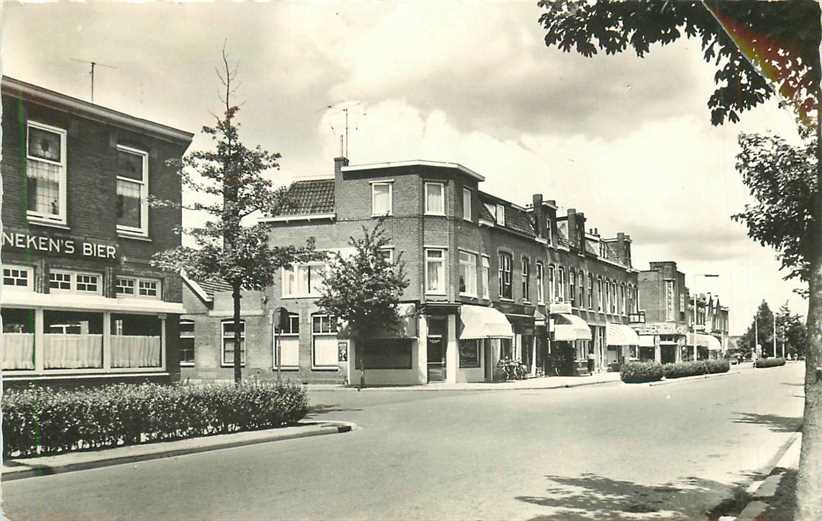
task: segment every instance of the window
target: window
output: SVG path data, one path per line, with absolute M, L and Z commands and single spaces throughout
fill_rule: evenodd
M 498 275 L 499 281 L 499 296 L 502 298 L 512 299 L 512 271 L 513 257 L 511 254 L 504 252 L 499 252 L 499 271 Z
M 604 308 L 603 287 L 602 280 L 600 277 L 597 281 L 597 311 L 604 312 Z
M 337 333 L 336 319 L 328 315 L 312 315 L 312 367 L 316 369 L 338 369 Z
M 550 216 L 546 218 L 546 234 L 547 232 L 546 238 L 549 245 L 553 243 L 552 236 L 553 238 L 552 225 L 552 220 Z
M 148 154 L 142 151 L 118 145 L 117 150 L 116 197 L 117 231 L 122 233 L 148 236 Z
M 537 262 L 536 265 L 537 287 L 537 300 L 539 304 L 543 304 L 545 302 L 544 297 L 544 266 L 542 262 Z
M 505 210 L 505 206 L 501 204 L 497 204 L 495 213 L 496 223 L 501 226 L 505 226 L 506 222 Z
M 569 298 L 571 306 L 576 306 L 576 273 L 572 268 L 569 272 Z
M 362 350 L 357 350 L 357 356 L 363 356 L 365 369 L 412 369 L 412 340 L 404 338 L 384 338 L 367 340 L 363 343 Z
M 444 190 L 444 183 L 426 182 L 425 185 L 425 214 L 432 215 L 445 215 Z
M 312 263 L 308 264 L 295 264 L 288 268 L 283 268 L 282 275 L 282 298 L 288 298 L 318 296 L 321 292 L 325 268 L 325 264 L 321 263 Z
M 44 310 L 44 369 L 62 369 L 103 368 L 103 313 L 98 313 L 71 311 L 60 311 Z
M 299 368 L 299 334 L 300 326 L 299 315 L 295 314 L 289 314 L 289 319 L 287 324 L 285 324 L 283 330 L 276 332 L 277 351 L 276 353 L 277 359 L 275 363 L 279 368 L 295 369 Z
M 10 288 L 33 290 L 33 268 L 27 266 L 5 265 L 3 268 L 3 286 Z
M 594 281 L 593 277 L 589 272 L 588 283 L 588 308 L 593 310 L 594 292 Z
M 425 252 L 426 258 L 426 270 L 425 275 L 426 289 L 426 293 L 431 294 L 445 294 L 445 251 L 440 249 L 430 249 Z
M 477 260 L 477 255 L 460 250 L 459 255 L 459 294 L 475 297 L 477 296 L 477 278 L 476 274 Z
M 558 269 L 556 284 L 556 297 L 559 302 L 565 302 L 565 275 L 564 268 L 560 267 Z
M 101 274 L 75 272 L 63 270 L 53 270 L 49 272 L 49 287 L 51 291 L 58 292 L 63 291 L 89 293 L 98 295 L 102 294 Z
M 481 366 L 480 349 L 481 341 L 475 339 L 471 340 L 459 340 L 459 368 L 480 368 Z
M 194 366 L 195 357 L 195 336 L 194 332 L 195 328 L 195 324 L 193 320 L 181 319 L 179 323 L 180 339 L 179 349 L 180 355 L 180 366 Z
M 472 191 L 467 188 L 463 188 L 463 219 L 467 221 L 472 221 Z
M 125 297 L 142 297 L 159 299 L 161 296 L 161 280 L 153 279 L 124 276 L 117 276 L 115 284 L 115 295 Z
M 3 348 L 0 354 L 3 370 L 35 370 L 34 356 L 35 350 L 35 311 L 31 309 L 17 309 L 5 307 L 0 311 L 2 319 Z
M 529 289 L 530 283 L 529 279 L 530 275 L 529 259 L 527 257 L 523 256 L 521 260 L 521 266 L 522 288 L 522 299 L 528 301 L 530 298 L 530 293 Z
M 627 311 L 626 298 L 625 285 L 623 284 L 624 285 L 620 285 L 620 313 L 624 315 Z
M 161 337 L 162 329 L 161 320 L 156 316 L 149 315 L 111 314 L 111 335 L 110 339 L 111 355 L 111 368 L 157 368 L 162 366 L 162 341 Z
M 61 129 L 29 121 L 27 127 L 27 143 L 26 166 L 28 202 L 27 213 L 29 220 L 61 224 L 66 224 L 66 131 Z
M 580 271 L 578 274 L 578 278 L 577 285 L 579 294 L 578 303 L 579 308 L 585 308 L 585 279 L 584 272 Z
M 490 299 L 490 258 L 487 256 L 482 256 L 481 263 L 482 292 L 482 297 L 486 299 Z
M 235 347 L 234 328 L 234 320 L 222 321 L 222 364 L 225 366 L 234 366 L 234 351 Z M 245 334 L 245 325 L 244 320 L 241 320 L 239 325 L 240 327 L 240 347 L 241 365 L 245 365 L 246 361 Z
M 384 216 L 392 214 L 392 183 L 386 182 L 376 182 L 371 184 L 372 192 L 372 216 Z

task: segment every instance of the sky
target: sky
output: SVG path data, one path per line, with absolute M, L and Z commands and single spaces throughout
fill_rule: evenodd
M 775 309 L 788 300 L 793 311 L 806 314 L 807 302 L 793 293 L 798 283 L 784 281 L 773 251 L 748 240 L 744 226 L 729 219 L 752 200 L 734 168 L 739 132 L 769 132 L 795 137 L 794 117 L 774 101 L 743 114 L 741 124 L 712 127 L 706 103 L 713 89 L 713 67 L 703 62 L 697 42 L 685 40 L 652 50 L 643 60 L 630 53 L 589 58 L 545 47 L 536 1 L 342 2 L 305 0 L 264 3 L 82 3 L 4 4 L 0 39 L 3 74 L 86 100 L 90 94 L 89 61 L 96 61 L 95 103 L 196 133 L 220 110 L 220 83 L 215 74 L 224 44 L 237 71 L 242 139 L 282 155 L 280 170 L 271 174 L 278 184 L 309 176 L 331 176 L 344 126 L 343 107 L 349 107 L 349 156 L 352 164 L 417 159 L 458 162 L 486 176 L 482 190 L 523 205 L 536 192 L 587 215 L 588 225 L 607 237 L 623 231 L 632 237 L 634 267 L 644 269 L 654 260 L 675 260 L 690 289 L 717 294 L 730 309 L 731 334 L 743 334 L 763 298 Z M 190 150 L 206 148 L 210 143 L 198 134 Z M 698 277 L 705 273 L 719 274 L 719 278 Z

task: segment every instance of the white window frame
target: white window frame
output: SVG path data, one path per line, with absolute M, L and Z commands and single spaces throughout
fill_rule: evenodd
M 537 261 L 536 264 L 537 291 L 537 304 L 544 304 L 545 301 L 544 296 L 544 265 L 541 261 Z
M 461 250 L 458 252 L 459 256 L 459 266 L 460 270 L 464 269 L 468 270 L 470 269 L 473 275 L 472 278 L 468 276 L 468 271 L 466 271 L 465 282 L 465 291 L 460 291 L 460 295 L 471 297 L 478 297 L 477 278 L 477 254 L 470 252 Z M 468 283 L 473 281 L 473 287 Z M 463 260 L 463 256 L 467 256 L 467 258 Z
M 463 203 L 462 208 L 463 216 L 463 220 L 468 221 L 472 221 L 472 204 L 473 194 L 472 190 L 466 187 L 463 187 Z
M 563 267 L 558 267 L 557 274 L 557 283 L 558 293 L 556 296 L 559 302 L 565 302 L 565 271 Z
M 437 215 L 442 216 L 446 215 L 445 190 L 445 184 L 441 182 L 429 182 L 427 181 L 424 183 L 425 215 Z M 439 210 L 429 208 L 429 194 L 428 190 L 429 186 L 439 186 L 441 192 L 442 208 Z
M 372 217 L 376 217 L 391 216 L 393 213 L 393 183 L 385 181 L 371 182 L 371 201 Z M 376 192 L 376 187 L 388 186 L 388 196 L 387 209 L 385 213 L 379 213 L 375 210 Z
M 316 313 L 311 315 L 311 357 L 312 369 L 317 370 L 335 370 L 339 369 L 336 343 L 338 327 L 335 318 L 327 314 Z M 333 337 L 335 341 L 334 351 L 335 353 L 335 363 L 331 365 L 318 365 L 316 362 L 316 352 L 315 343 L 317 337 L 322 337 L 324 338 Z M 334 328 L 327 332 L 322 332 L 322 325 L 323 319 L 332 325 Z M 315 318 L 320 318 L 321 332 L 314 332 L 314 322 Z
M 100 273 L 59 269 L 50 269 L 48 279 L 46 283 L 49 287 L 49 293 L 72 293 L 94 295 L 102 295 L 103 281 L 103 275 Z M 97 278 L 97 288 L 95 292 L 87 291 L 78 289 L 78 276 L 93 276 Z M 51 274 L 58 274 L 69 275 L 70 279 L 69 278 L 70 289 L 51 288 Z
M 116 275 L 114 289 L 116 298 L 138 298 L 145 299 L 162 300 L 162 280 L 160 279 L 143 277 L 138 277 L 127 275 Z M 157 295 L 140 295 L 141 288 L 140 287 L 143 282 L 149 282 L 156 283 L 157 287 Z M 121 280 L 128 280 L 133 281 L 133 285 L 134 293 L 132 294 L 118 292 L 118 282 Z
M 226 339 L 234 340 L 234 333 L 232 332 L 227 337 L 225 327 L 228 324 L 234 325 L 234 319 L 226 319 L 221 321 L 221 325 L 220 329 L 221 335 L 221 344 L 220 348 L 221 352 L 221 367 L 234 367 L 233 352 L 231 361 L 227 362 L 226 359 L 225 343 Z M 241 367 L 247 366 L 246 365 L 247 360 L 245 360 L 242 354 L 245 350 L 247 357 L 247 351 L 245 342 L 246 338 L 246 327 L 245 320 L 241 318 L 240 322 L 242 329 L 240 337 L 240 346 L 234 346 L 241 350 Z
M 3 274 L 3 282 L 2 280 L 3 291 L 33 291 L 34 285 L 34 267 L 32 266 L 8 264 L 2 264 Z M 15 270 L 26 273 L 26 286 L 10 285 L 5 285 L 5 270 Z M 16 278 L 11 275 L 10 275 L 11 278 Z
M 386 252 L 388 253 L 387 257 L 387 261 L 391 264 L 394 264 L 394 247 L 392 246 L 384 246 L 380 248 L 381 253 L 382 252 Z
M 118 234 L 148 237 L 149 221 L 149 208 L 148 201 L 149 189 L 148 152 L 118 144 L 115 149 L 123 152 L 141 156 L 143 163 L 143 178 L 141 182 L 131 178 L 117 175 L 116 178 L 117 182 L 121 181 L 128 182 L 140 185 L 141 207 L 140 205 L 141 217 L 140 221 L 143 224 L 139 227 L 134 227 L 117 224 L 116 229 Z
M 192 361 L 184 361 L 180 360 L 180 366 L 185 367 L 192 367 L 195 365 L 196 355 L 196 341 L 194 340 L 196 337 L 196 322 L 191 319 L 182 319 L 182 317 L 179 321 L 179 325 L 182 327 L 183 323 L 190 323 L 192 326 L 192 331 L 183 331 L 181 327 L 179 329 L 180 337 L 181 341 L 184 338 L 188 339 L 192 339 Z M 182 347 L 180 350 L 182 351 Z
M 513 269 L 514 257 L 513 253 L 506 251 L 500 251 L 498 254 L 498 261 L 499 297 L 502 300 L 512 301 L 514 297 L 513 286 Z M 506 273 L 508 274 L 508 284 L 510 287 L 510 296 L 504 296 Z M 505 270 L 505 264 L 503 261 L 503 256 L 510 259 L 510 263 L 508 271 Z
M 501 226 L 505 226 L 506 224 L 505 206 L 502 204 L 497 204 L 495 214 L 495 221 L 497 225 Z
M 553 303 L 553 299 L 555 291 L 555 268 L 553 265 L 549 265 L 548 270 L 548 301 Z
M 60 184 L 58 189 L 59 207 L 59 211 L 57 215 L 49 214 L 45 214 L 32 210 L 28 210 L 28 203 L 26 207 L 28 221 L 47 224 L 66 225 L 67 221 L 66 213 L 67 197 L 67 130 L 60 128 L 30 120 L 27 123 L 25 148 L 27 161 L 35 161 L 53 165 L 61 166 Z M 61 148 L 61 154 L 60 161 L 58 162 L 36 157 L 29 155 L 29 128 L 35 128 L 41 130 L 58 134 L 60 136 Z M 26 173 L 26 182 L 28 182 L 28 170 Z
M 447 275 L 446 271 L 447 265 L 447 252 L 445 249 L 437 248 L 425 248 L 425 294 L 432 295 L 446 295 L 447 281 L 446 279 Z M 442 281 L 440 281 L 439 287 L 434 289 L 429 289 L 429 271 L 428 266 L 430 262 L 435 262 L 441 264 Z M 437 251 L 443 255 L 439 258 L 433 257 L 429 257 L 429 253 Z
M 490 299 L 490 257 L 486 255 L 481 255 L 481 272 L 482 294 L 482 298 L 486 299 Z
M 295 263 L 289 268 L 285 267 L 281 268 L 281 298 L 313 298 L 321 296 L 319 292 L 312 292 L 312 270 L 318 268 L 317 272 L 317 276 L 323 278 L 322 274 L 327 268 L 326 264 L 321 262 L 310 262 L 308 263 Z M 287 285 L 286 283 L 288 272 L 294 271 L 295 277 L 298 276 L 299 270 L 304 268 L 308 268 L 308 277 L 306 285 L 307 292 L 295 293 L 286 293 Z
M 278 338 L 276 342 L 276 348 L 274 366 L 276 368 L 287 370 L 294 370 L 299 369 L 299 362 L 295 365 L 282 365 L 282 342 L 283 338 L 290 339 L 297 339 L 298 344 L 297 348 L 298 352 L 298 360 L 299 358 L 299 343 L 300 315 L 295 313 L 289 313 L 289 333 L 277 331 L 274 333 Z M 296 321 L 298 326 L 297 329 L 297 333 L 293 332 L 292 321 Z
M 604 297 L 603 292 L 604 288 L 603 285 L 603 281 L 601 277 L 598 277 L 596 285 L 597 291 L 597 311 L 605 313 L 604 304 Z
M 530 302 L 530 259 L 526 256 L 521 256 L 521 276 L 522 298 L 525 302 Z
M 577 298 L 576 291 L 576 271 L 573 269 L 569 269 L 568 276 L 569 285 L 568 290 L 569 301 L 572 307 L 578 307 L 576 302 Z

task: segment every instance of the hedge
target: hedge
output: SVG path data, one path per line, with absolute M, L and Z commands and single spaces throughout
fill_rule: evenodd
M 755 367 L 760 368 L 765 368 L 785 365 L 786 362 L 784 358 L 779 357 L 775 358 L 763 358 L 757 359 L 755 363 Z
M 680 362 L 669 364 L 664 364 L 663 369 L 664 375 L 666 379 L 672 379 L 691 376 L 728 372 L 730 369 L 730 363 L 726 360 L 700 360 L 702 361 Z
M 655 362 L 628 362 L 622 365 L 620 373 L 622 381 L 628 383 L 634 383 L 651 382 L 661 380 L 663 376 L 663 369 L 662 365 Z
M 6 458 L 53 454 L 76 450 L 105 448 L 146 442 L 172 440 L 232 432 L 280 427 L 297 422 L 304 417 L 308 409 L 307 393 L 298 386 L 261 383 L 248 383 L 237 386 L 167 386 L 147 383 L 139 385 L 117 384 L 103 387 L 60 390 L 38 387 L 5 392 L 2 397 L 3 454 Z

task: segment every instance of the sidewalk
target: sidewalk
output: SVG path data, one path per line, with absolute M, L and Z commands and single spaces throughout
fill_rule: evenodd
M 446 383 L 436 383 L 416 385 L 396 386 L 366 386 L 361 392 L 390 391 L 427 391 L 431 392 L 456 391 L 488 391 L 568 388 L 620 382 L 620 372 L 609 372 L 586 376 L 566 376 L 536 377 L 522 380 L 499 382 L 459 383 L 454 384 Z M 357 392 L 357 385 L 348 386 L 316 384 L 306 384 L 302 386 L 312 392 L 323 391 L 336 391 L 345 390 Z
M 165 442 L 159 442 L 97 450 L 73 452 L 50 456 L 4 460 L 2 467 L 2 481 L 7 481 L 101 467 L 170 457 L 269 442 L 348 432 L 356 428 L 354 423 L 337 421 L 315 422 L 306 421 L 295 426 L 257 431 L 249 431 Z

